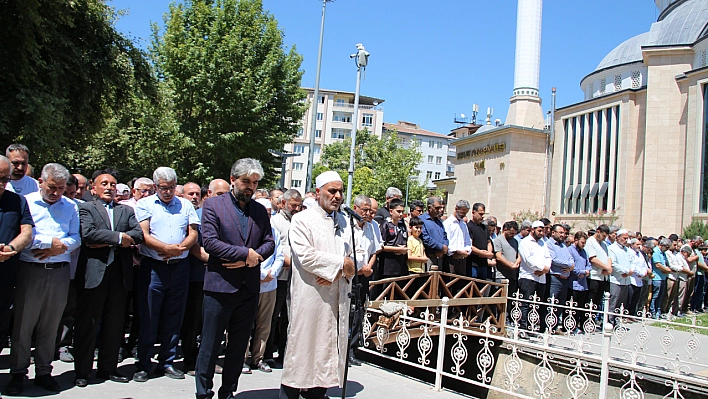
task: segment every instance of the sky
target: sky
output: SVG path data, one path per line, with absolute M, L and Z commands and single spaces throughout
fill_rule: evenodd
M 421 128 L 444 134 L 455 128 L 454 117 L 470 116 L 473 104 L 479 104 L 478 122 L 484 121 L 488 106 L 494 109 L 493 119 L 505 120 L 513 85 L 517 2 L 509 0 L 486 1 L 476 0 L 337 0 L 327 3 L 320 88 L 354 92 L 356 84 L 356 66 L 348 55 L 356 53 L 356 43 L 362 43 L 371 55 L 361 86 L 362 95 L 384 99 L 384 121 L 392 123 L 402 120 L 419 124 Z M 544 0 L 540 88 L 544 111 L 551 109 L 551 87 L 557 87 L 557 106 L 561 107 L 584 100 L 579 85 L 582 78 L 593 71 L 607 53 L 624 41 L 649 29 L 659 15 L 654 0 Z M 274 16 L 284 34 L 285 47 L 294 47 L 303 57 L 303 87 L 314 87 L 315 82 L 322 7 L 322 0 L 263 0 L 264 9 Z M 125 14 L 117 21 L 117 28 L 138 41 L 141 47 L 147 48 L 151 35 L 150 23 L 162 25 L 171 0 L 114 0 L 108 3 Z

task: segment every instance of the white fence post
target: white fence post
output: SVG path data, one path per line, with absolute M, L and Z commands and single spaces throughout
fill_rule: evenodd
M 442 302 L 440 320 L 440 326 L 438 338 L 438 346 L 436 370 L 435 383 L 434 391 L 440 391 L 442 387 L 442 377 L 445 352 L 446 329 L 448 317 L 448 306 L 449 297 L 443 297 Z
M 602 359 L 601 364 L 600 376 L 599 399 L 605 399 L 608 397 L 609 371 L 610 347 L 611 341 L 611 337 L 613 330 L 613 326 L 609 321 L 609 313 L 614 310 L 609 309 L 610 292 L 604 292 L 603 305 L 602 344 L 601 355 Z

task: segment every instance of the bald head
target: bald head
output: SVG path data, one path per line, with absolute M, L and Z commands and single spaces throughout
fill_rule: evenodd
M 189 182 L 184 185 L 184 190 L 183 197 L 191 202 L 196 209 L 198 209 L 201 203 L 201 187 L 197 184 L 193 182 Z
M 215 197 L 224 194 L 230 190 L 230 184 L 226 180 L 220 179 L 215 179 L 210 182 L 208 189 L 208 197 Z

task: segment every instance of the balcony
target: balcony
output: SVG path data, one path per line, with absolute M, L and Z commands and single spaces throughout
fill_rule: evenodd
M 354 106 L 354 104 L 346 103 L 340 103 L 335 102 L 333 105 L 334 109 L 336 109 L 353 110 Z M 359 107 L 360 110 L 383 110 L 383 106 L 364 105 L 360 104 Z

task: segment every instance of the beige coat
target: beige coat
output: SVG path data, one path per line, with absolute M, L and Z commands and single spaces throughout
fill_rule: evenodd
M 331 387 L 343 385 L 348 335 L 349 311 L 351 283 L 340 277 L 330 286 L 317 285 L 316 278 L 320 276 L 332 282 L 341 272 L 344 259 L 350 252 L 350 232 L 345 217 L 339 213 L 335 213 L 336 223 L 319 207 L 308 209 L 293 216 L 289 236 L 292 255 L 291 260 L 292 277 L 290 289 L 291 301 L 287 349 L 285 356 L 281 384 L 295 388 Z

